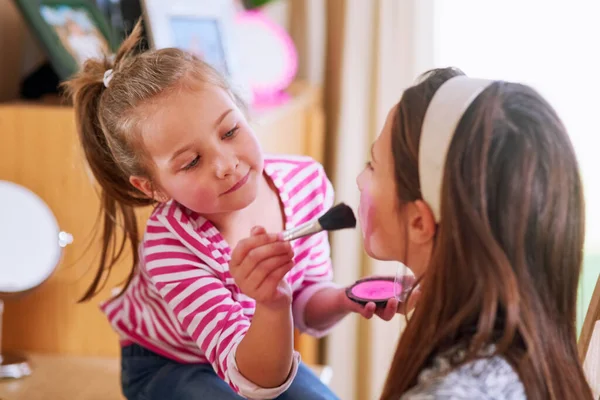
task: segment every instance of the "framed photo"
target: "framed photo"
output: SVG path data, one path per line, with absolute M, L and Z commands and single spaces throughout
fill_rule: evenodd
M 77 72 L 88 58 L 100 57 L 104 54 L 110 54 L 116 50 L 113 36 L 106 19 L 94 3 L 88 0 L 14 0 L 17 6 L 35 35 L 45 50 L 49 60 L 60 79 L 65 80 Z
M 157 49 L 173 47 L 188 51 L 208 63 L 229 79 L 233 86 L 242 97 L 249 101 L 250 95 L 243 72 L 239 65 L 236 49 L 236 40 L 235 19 L 238 10 L 234 1 L 224 0 L 143 0 L 144 17 L 151 46 Z

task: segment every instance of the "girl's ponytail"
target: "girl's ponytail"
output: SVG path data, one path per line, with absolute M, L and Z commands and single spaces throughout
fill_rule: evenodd
M 113 267 L 129 245 L 133 258 L 133 264 L 127 281 L 127 285 L 133 277 L 138 260 L 138 248 L 140 236 L 134 207 L 151 205 L 153 201 L 133 187 L 129 181 L 129 174 L 125 172 L 115 157 L 115 152 L 121 148 L 115 143 L 111 143 L 110 136 L 106 134 L 106 125 L 100 120 L 102 98 L 107 88 L 104 83 L 105 71 L 116 69 L 120 62 L 126 62 L 127 58 L 133 53 L 141 35 L 140 26 L 137 26 L 133 33 L 122 45 L 113 64 L 110 58 L 87 60 L 79 74 L 64 85 L 74 104 L 78 136 L 87 162 L 100 188 L 100 213 L 99 218 L 102 222 L 102 247 L 99 265 L 93 281 L 79 301 L 83 302 L 91 299 L 104 287 Z M 123 235 L 118 234 L 119 229 L 123 229 Z

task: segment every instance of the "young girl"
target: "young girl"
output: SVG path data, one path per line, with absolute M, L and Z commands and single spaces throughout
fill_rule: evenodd
M 521 84 L 470 79 L 456 69 L 440 69 L 426 74 L 421 82 L 405 91 L 400 101 L 390 112 L 381 134 L 373 144 L 371 161 L 357 180 L 361 195 L 361 211 L 365 248 L 374 258 L 397 260 L 409 266 L 420 280 L 420 300 L 400 340 L 382 396 L 386 400 L 434 399 L 592 399 L 578 358 L 575 327 L 577 287 L 580 273 L 584 235 L 584 207 L 579 170 L 573 148 L 564 127 L 552 107 L 534 90 Z
M 81 144 L 90 167 L 102 190 L 103 248 L 98 274 L 82 300 L 93 298 L 129 241 L 135 260 L 125 292 L 102 306 L 122 343 L 122 388 L 127 399 L 237 399 L 241 396 L 258 399 L 332 399 L 337 398 L 301 362 L 293 347 L 293 327 L 320 337 L 349 312 L 358 312 L 369 319 L 374 314 L 374 303 L 362 308 L 345 298 L 344 290 L 331 283 L 332 271 L 326 232 L 289 243 L 282 241 L 277 233 L 317 217 L 333 205 L 333 190 L 321 166 L 307 157 L 264 157 L 255 136 L 240 109 L 240 102 L 216 71 L 187 53 L 172 48 L 135 54 L 141 31 L 139 25 L 118 52 L 114 61 L 88 60 L 80 74 L 66 84 L 73 98 Z M 157 204 L 147 224 L 138 256 L 139 239 L 134 207 Z M 385 319 L 393 317 L 397 302 L 391 301 L 380 316 Z

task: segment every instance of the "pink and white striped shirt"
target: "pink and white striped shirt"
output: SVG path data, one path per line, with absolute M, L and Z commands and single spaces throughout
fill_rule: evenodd
M 244 378 L 238 371 L 235 360 L 236 349 L 249 327 L 255 310 L 255 301 L 242 293 L 231 276 L 228 264 L 232 250 L 215 227 L 206 219 L 173 201 L 157 206 L 148 221 L 141 251 L 139 270 L 125 293 L 106 302 L 101 306 L 113 327 L 120 336 L 122 345 L 136 343 L 166 357 L 182 363 L 210 363 L 218 375 L 238 393 L 251 398 L 272 398 L 284 392 L 290 385 L 298 369 L 299 357 L 295 352 L 292 372 L 288 380 L 278 388 L 261 388 Z M 320 216 L 333 205 L 333 189 L 321 165 L 308 157 L 288 156 L 267 156 L 265 160 L 265 174 L 274 182 L 284 208 L 286 230 Z M 328 330 L 314 331 L 304 324 L 304 310 L 311 296 L 325 287 L 333 287 L 329 244 L 326 231 L 292 242 L 295 255 L 295 267 L 285 276 L 294 292 L 292 309 L 296 328 L 317 337 L 325 335 Z

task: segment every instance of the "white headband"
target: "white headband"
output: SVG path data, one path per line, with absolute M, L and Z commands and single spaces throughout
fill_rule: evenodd
M 469 78 L 465 76 L 457 76 L 446 81 L 435 93 L 426 111 L 421 131 L 419 150 L 419 174 L 422 198 L 432 210 L 436 222 L 440 222 L 441 212 L 441 189 L 447 152 L 458 124 L 467 108 L 477 97 L 483 91 L 495 81 Z

